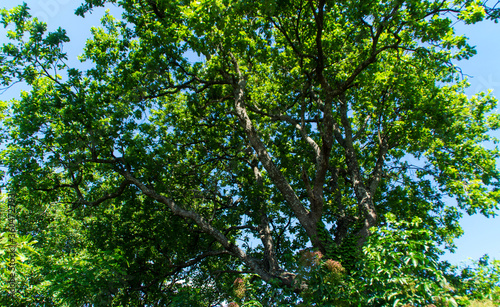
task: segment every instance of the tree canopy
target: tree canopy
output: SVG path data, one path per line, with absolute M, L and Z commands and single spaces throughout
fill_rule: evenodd
M 453 248 L 453 241 L 462 231 L 458 222 L 462 211 L 494 217 L 500 198 L 500 174 L 496 161 L 499 155 L 492 132 L 500 127 L 500 117 L 493 112 L 497 100 L 486 92 L 469 98 L 465 93 L 468 84 L 456 63 L 476 54 L 464 36 L 456 35 L 453 26 L 457 22 L 472 24 L 487 19 L 498 20 L 500 10 L 479 0 L 341 1 L 311 0 L 245 1 L 217 0 L 177 1 L 147 0 L 87 0 L 75 12 L 82 17 L 107 3 L 120 6 L 124 13 L 119 19 L 105 13 L 101 27 L 94 27 L 79 59 L 89 68 L 70 67 L 63 47 L 70 39 L 62 28 L 48 33 L 46 24 L 31 17 L 27 4 L 1 12 L 2 24 L 10 29 L 0 52 L 0 81 L 5 88 L 22 81 L 30 88 L 18 99 L 3 103 L 3 163 L 8 181 L 6 189 L 15 202 L 21 245 L 36 251 L 22 279 L 31 303 L 51 305 L 211 306 L 217 304 L 333 306 L 431 305 L 442 306 L 465 304 L 474 290 L 439 262 L 440 247 Z M 494 283 L 487 292 L 491 299 L 500 294 Z M 495 268 L 489 276 L 499 276 L 497 263 Z

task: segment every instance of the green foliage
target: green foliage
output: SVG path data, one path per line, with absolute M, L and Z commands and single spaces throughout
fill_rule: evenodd
M 12 304 L 21 305 L 21 303 L 30 303 L 27 299 L 32 292 L 25 288 L 23 284 L 32 272 L 32 268 L 29 259 L 37 256 L 33 246 L 34 243 L 30 236 L 17 236 L 14 241 L 9 240 L 10 233 L 6 232 L 2 232 L 0 235 L 0 288 L 1 292 L 0 297 L 0 303 L 7 305 Z M 11 259 L 13 256 L 15 260 L 13 270 L 11 270 Z M 14 255 L 12 255 L 12 248 L 11 244 L 14 244 Z M 15 279 L 11 278 L 14 273 Z
M 437 306 L 458 306 L 452 296 L 451 289 L 443 272 L 439 269 L 438 260 L 440 252 L 436 247 L 430 231 L 422 228 L 422 220 L 416 217 L 409 221 L 397 221 L 394 215 L 388 214 L 386 225 L 378 230 L 371 236 L 363 250 L 366 258 L 359 269 L 360 279 L 365 281 L 364 285 L 358 288 L 364 298 L 369 300 L 364 303 L 368 306 L 373 305 L 381 305 L 402 306 L 407 304 L 421 306 L 433 304 Z
M 229 302 L 245 306 L 329 305 L 396 306 L 405 304 L 447 306 L 475 299 L 498 299 L 487 288 L 497 275 L 497 263 L 467 271 L 462 284 L 438 262 L 438 245 L 453 246 L 453 240 L 463 232 L 458 222 L 462 211 L 494 217 L 500 198 L 500 173 L 497 167 L 498 148 L 486 149 L 483 144 L 498 142 L 490 133 L 500 127 L 500 117 L 494 113 L 498 101 L 488 93 L 465 96 L 466 83 L 455 64 L 476 54 L 465 37 L 454 34 L 454 22 L 475 23 L 485 19 L 497 20 L 500 10 L 480 1 L 460 0 L 449 2 L 428 0 L 390 1 L 246 1 L 212 0 L 188 1 L 86 0 L 76 12 L 80 17 L 109 2 L 122 7 L 121 20 L 104 13 L 100 27 L 93 27 L 80 59 L 87 68 L 69 67 L 64 47 L 70 39 L 62 28 L 48 33 L 46 24 L 30 16 L 27 4 L 1 12 L 1 23 L 9 28 L 6 42 L 0 47 L 0 83 L 6 87 L 23 81 L 27 88 L 16 101 L 2 102 L 2 165 L 7 171 L 5 190 L 17 198 L 18 265 L 28 264 L 18 302 L 61 306 L 96 305 L 208 306 Z
M 309 256 L 309 264 L 305 266 L 309 269 L 306 282 L 309 285 L 304 295 L 304 306 L 318 305 L 319 306 L 426 306 L 432 304 L 439 306 L 458 306 L 451 287 L 448 283 L 444 273 L 439 267 L 438 262 L 440 251 L 436 248 L 431 232 L 421 227 L 422 221 L 417 217 L 410 221 L 398 221 L 393 214 L 388 214 L 385 225 L 374 232 L 363 249 L 363 255 L 353 269 L 351 274 L 346 274 L 346 270 L 341 263 L 330 259 L 321 260 L 322 256 L 317 254 Z
M 460 303 L 465 306 L 469 306 L 494 304 L 498 305 L 500 302 L 500 260 L 490 260 L 489 255 L 485 255 L 478 260 L 473 260 L 471 264 L 466 266 L 458 267 L 451 266 L 447 267 L 447 271 L 450 275 L 449 280 L 453 287 L 455 295 Z
M 9 211 L 6 199 L 2 193 L 2 200 L 0 203 L 0 305 L 5 306 L 24 306 L 40 304 L 44 304 L 44 306 L 52 306 L 51 300 L 45 298 L 47 282 L 44 281 L 36 260 L 40 255 L 40 250 L 36 248 L 37 241 L 35 241 L 31 235 L 19 235 L 16 231 L 12 232 L 9 226 L 8 211 Z

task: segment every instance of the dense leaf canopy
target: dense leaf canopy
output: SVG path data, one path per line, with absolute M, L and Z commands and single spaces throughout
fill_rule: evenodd
M 497 101 L 486 92 L 470 98 L 464 93 L 467 84 L 455 63 L 475 55 L 464 36 L 454 35 L 454 22 L 470 24 L 498 17 L 499 11 L 476 0 L 342 1 L 309 0 L 247 1 L 215 0 L 179 1 L 147 0 L 87 0 L 76 12 L 83 16 L 110 2 L 124 9 L 120 20 L 106 13 L 101 26 L 93 29 L 80 58 L 90 69 L 69 68 L 63 47 L 69 40 L 63 28 L 48 33 L 46 24 L 31 18 L 27 5 L 2 11 L 2 23 L 10 29 L 0 52 L 0 82 L 6 87 L 22 81 L 31 89 L 5 105 L 3 164 L 8 171 L 8 193 L 17 200 L 18 232 L 35 237 L 39 251 L 32 268 L 33 283 L 50 289 L 31 298 L 45 304 L 108 304 L 206 306 L 224 302 L 258 300 L 264 305 L 363 305 L 434 304 L 457 303 L 438 261 L 436 245 L 453 247 L 453 239 L 462 234 L 458 221 L 462 211 L 494 216 L 500 198 L 497 148 L 487 149 L 484 144 L 496 142 L 490 132 L 499 128 L 500 118 L 493 112 Z

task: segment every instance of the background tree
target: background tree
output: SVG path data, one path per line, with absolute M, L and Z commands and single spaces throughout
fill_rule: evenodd
M 491 216 L 498 207 L 498 151 L 484 148 L 483 143 L 496 140 L 488 134 L 499 127 L 495 98 L 483 93 L 469 99 L 464 93 L 467 84 L 453 62 L 475 54 L 465 37 L 454 35 L 453 22 L 475 23 L 487 18 L 496 20 L 499 11 L 478 1 L 256 1 L 87 1 L 76 11 L 80 16 L 107 2 L 123 7 L 122 21 L 107 14 L 102 18 L 102 28 L 94 28 L 80 59 L 91 66 L 85 71 L 67 67 L 63 44 L 70 40 L 62 29 L 47 34 L 46 25 L 32 18 L 26 5 L 2 13 L 2 24 L 13 26 L 1 51 L 1 81 L 5 87 L 22 80 L 32 88 L 12 103 L 4 126 L 9 130 L 3 160 L 9 175 L 9 192 L 18 195 L 24 209 L 19 213 L 20 231 L 32 234 L 54 262 L 44 262 L 41 267 L 61 269 L 49 278 L 58 281 L 51 291 L 69 304 L 106 303 L 173 305 L 190 300 L 201 305 L 233 299 L 235 282 L 239 277 L 249 288 L 250 300 L 265 292 L 269 304 L 294 304 L 297 295 L 310 294 L 313 269 L 304 267 L 304 254 L 316 252 L 324 260 L 323 275 L 332 263 L 339 263 L 339 272 L 355 279 L 354 272 L 370 265 L 370 245 L 360 252 L 375 229 L 397 230 L 414 229 L 415 222 L 436 244 L 450 244 L 461 233 L 458 209 Z M 428 295 L 414 303 L 442 303 L 440 297 Z M 441 280 L 439 273 L 415 275 L 435 283 Z M 392 298 L 374 293 L 382 304 Z M 407 244 L 421 253 L 422 244 Z M 382 239 L 380 249 L 394 241 Z M 428 256 L 433 259 L 438 252 L 433 249 Z

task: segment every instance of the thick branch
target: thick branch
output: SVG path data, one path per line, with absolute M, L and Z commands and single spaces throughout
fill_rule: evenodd
M 120 174 L 138 188 L 147 196 L 167 206 L 171 211 L 174 214 L 193 221 L 200 227 L 201 231 L 210 235 L 226 249 L 230 253 L 244 262 L 252 271 L 260 276 L 264 281 L 269 282 L 274 278 L 280 278 L 269 273 L 263 268 L 261 266 L 256 259 L 249 257 L 246 253 L 233 243 L 231 243 L 227 237 L 217 229 L 212 226 L 204 217 L 195 212 L 183 209 L 172 200 L 158 193 L 154 190 L 146 186 L 129 172 L 124 170 L 119 170 Z M 291 281 L 285 278 L 281 278 L 282 282 L 288 287 L 292 287 Z
M 321 243 L 318 237 L 316 223 L 308 216 L 309 212 L 304 207 L 285 177 L 273 162 L 265 146 L 253 125 L 251 120 L 248 115 L 244 101 L 244 92 L 246 84 L 246 80 L 239 69 L 236 59 L 232 58 L 239 78 L 233 84 L 234 88 L 235 108 L 239 121 L 244 131 L 256 153 L 259 160 L 267 171 L 273 182 L 285 199 L 299 221 L 304 228 L 307 234 L 315 247 L 320 247 Z
M 371 174 L 369 181 L 369 185 L 370 195 L 374 195 L 382 177 L 383 173 L 383 167 L 386 155 L 389 149 L 389 146 L 387 142 L 387 138 L 384 136 L 380 136 L 379 132 L 379 143 L 378 158 L 375 166 Z
M 267 208 L 265 204 L 265 200 L 259 195 L 257 200 L 259 204 L 260 223 L 259 226 L 259 236 L 262 242 L 264 247 L 264 251 L 265 261 L 269 268 L 269 272 L 274 273 L 278 271 L 279 269 L 278 263 L 276 257 L 276 253 L 269 223 L 269 219 L 267 213 Z M 253 163 L 252 167 L 253 169 L 255 178 L 259 186 L 261 191 L 263 190 L 263 179 L 260 171 L 257 166 L 257 163 Z
M 361 173 L 356 151 L 354 147 L 351 123 L 350 123 L 347 110 L 347 101 L 341 101 L 341 122 L 345 130 L 345 147 L 346 159 L 348 166 L 348 172 L 351 177 L 356 197 L 358 202 L 358 206 L 363 216 L 364 222 L 363 226 L 359 232 L 358 247 L 362 246 L 370 234 L 370 228 L 376 225 L 377 217 L 376 211 L 372 199 L 372 195 L 365 185 Z

